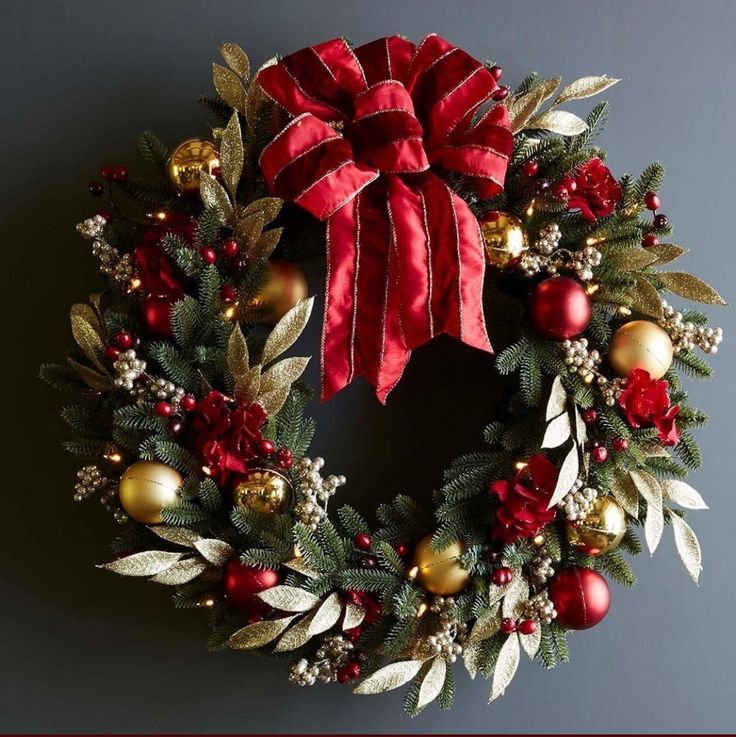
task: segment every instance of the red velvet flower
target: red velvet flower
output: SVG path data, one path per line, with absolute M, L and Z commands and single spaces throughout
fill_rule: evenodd
M 622 198 L 621 188 L 609 170 L 598 157 L 594 157 L 579 168 L 574 179 L 576 186 L 575 190 L 569 195 L 568 210 L 580 209 L 585 220 L 593 221 L 611 214 L 614 210 L 615 206 Z
M 521 538 L 534 537 L 543 527 L 554 519 L 556 510 L 547 508 L 557 482 L 558 470 L 544 455 L 536 454 L 530 458 L 526 466 L 518 472 L 512 480 L 500 480 L 492 483 L 490 489 L 501 501 L 501 505 L 496 512 L 496 521 L 491 530 L 491 538 L 509 544 Z
M 679 434 L 675 423 L 675 419 L 681 408 L 677 405 L 671 405 L 667 381 L 660 379 L 654 380 L 647 371 L 642 369 L 634 369 L 626 381 L 625 387 L 619 398 L 619 404 L 623 411 L 629 424 L 634 428 L 652 426 L 656 427 L 660 441 L 665 445 L 672 446 L 679 442 Z
M 141 288 L 148 293 L 158 295 L 180 295 L 183 291 L 183 276 L 174 263 L 162 248 L 161 241 L 168 232 L 177 235 L 188 241 L 193 238 L 194 228 L 192 218 L 188 215 L 176 213 L 167 216 L 165 222 L 155 226 L 146 231 L 140 243 L 134 251 L 134 260 L 141 283 Z
M 258 442 L 263 439 L 261 430 L 267 418 L 265 411 L 257 404 L 239 406 L 231 410 L 222 394 L 213 390 L 201 400 L 192 416 L 191 423 L 194 433 L 194 450 L 209 468 L 212 476 L 221 484 L 227 483 L 233 474 L 242 474 L 249 468 L 248 462 L 257 457 L 258 451 Z

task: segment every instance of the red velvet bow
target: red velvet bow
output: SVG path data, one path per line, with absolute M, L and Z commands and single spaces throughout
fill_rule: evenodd
M 489 100 L 498 84 L 483 64 L 434 34 L 417 46 L 399 37 L 383 38 L 353 50 L 342 38 L 297 51 L 259 73 L 258 79 L 266 94 L 294 117 L 264 150 L 259 163 L 272 192 L 299 205 L 321 220 L 327 220 L 327 254 L 328 272 L 322 346 L 322 399 L 327 399 L 358 376 L 366 375 L 382 403 L 400 378 L 412 350 L 444 332 L 482 350 L 491 351 L 482 311 L 482 290 L 485 265 L 478 223 L 465 202 L 428 168 L 434 164 L 472 179 L 481 197 L 488 198 L 501 191 L 513 140 L 504 106 L 496 105 L 474 123 L 472 119 L 479 106 Z

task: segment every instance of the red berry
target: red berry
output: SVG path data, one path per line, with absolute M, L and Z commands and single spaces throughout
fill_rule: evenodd
M 370 536 L 366 532 L 362 532 L 355 535 L 353 540 L 354 544 L 358 549 L 366 551 L 370 549 L 372 541 Z
M 403 558 L 407 556 L 409 552 L 409 546 L 405 543 L 398 543 L 393 547 L 398 555 Z
M 360 676 L 361 670 L 360 663 L 354 662 L 350 662 L 338 668 L 337 675 L 337 680 L 341 683 L 346 683 L 355 680 Z
M 516 629 L 516 625 L 513 619 L 508 617 L 502 619 L 501 624 L 501 629 L 504 633 L 508 634 L 513 633 Z
M 108 346 L 105 350 L 105 357 L 112 361 L 117 360 L 121 353 L 121 351 L 118 347 L 114 346 Z
M 598 419 L 598 412 L 593 408 L 586 408 L 582 413 L 582 419 L 586 425 L 591 425 L 596 423 Z
M 529 159 L 524 162 L 522 168 L 524 175 L 531 178 L 536 176 L 539 171 L 539 164 L 537 160 L 533 159 Z
M 645 248 L 649 248 L 654 246 L 658 244 L 658 239 L 652 232 L 643 236 L 642 241 L 642 246 Z
M 180 403 L 180 407 L 184 412 L 188 412 L 193 411 L 197 404 L 196 398 L 190 394 L 186 394 L 181 398 Z
M 597 447 L 592 450 L 591 455 L 595 463 L 601 464 L 607 460 L 608 455 L 608 451 L 603 445 Z
M 113 175 L 113 181 L 120 183 L 127 181 L 128 176 L 128 172 L 126 166 L 119 166 L 115 168 Z
M 269 457 L 273 455 L 275 449 L 274 445 L 271 441 L 266 439 L 259 440 L 258 447 L 259 455 L 262 457 Z
M 170 421 L 168 427 L 170 432 L 174 435 L 179 435 L 182 431 L 184 426 L 182 422 L 175 418 Z
M 221 175 L 221 168 L 218 166 L 216 166 L 211 169 L 211 175 L 216 178 L 220 177 Z
M 508 96 L 509 92 L 509 88 L 505 86 L 499 86 L 492 94 L 491 98 L 495 101 L 502 101 Z
M 536 183 L 536 187 L 538 194 L 542 194 L 546 193 L 550 186 L 548 180 L 544 179 L 539 179 Z
M 628 446 L 628 440 L 623 437 L 617 437 L 613 439 L 612 444 L 614 451 L 618 452 L 622 452 L 627 450 Z
M 665 214 L 661 213 L 655 216 L 654 220 L 654 224 L 656 228 L 660 229 L 664 229 L 669 226 L 669 222 L 668 218 Z
M 507 567 L 502 567 L 494 570 L 491 577 L 494 584 L 498 586 L 506 585 L 510 583 L 513 577 L 513 573 L 511 569 Z
M 205 263 L 210 265 L 215 263 L 217 257 L 216 252 L 213 248 L 209 247 L 202 248 L 200 253 Z
M 344 630 L 343 633 L 347 638 L 349 640 L 354 643 L 359 639 L 362 633 L 362 628 L 359 624 L 358 626 Z
M 554 186 L 553 191 L 553 198 L 560 200 L 567 200 L 569 197 L 569 192 L 566 186 L 563 183 L 559 183 Z
M 165 401 L 160 401 L 155 404 L 154 410 L 156 414 L 162 417 L 169 417 L 173 414 L 173 409 L 172 405 Z
M 661 203 L 657 193 L 652 191 L 650 191 L 645 194 L 644 200 L 646 208 L 652 211 L 656 211 L 660 207 Z
M 133 345 L 134 341 L 134 337 L 130 332 L 126 331 L 122 331 L 116 334 L 114 339 L 116 343 L 121 349 L 126 350 L 130 349 Z
M 111 214 L 109 211 L 105 210 L 98 210 L 95 214 L 100 216 L 107 222 L 109 222 L 111 218 Z
M 293 456 L 291 451 L 286 448 L 282 448 L 277 451 L 276 458 L 277 462 L 283 469 L 287 470 L 291 468 L 293 464 Z
M 238 254 L 239 248 L 237 241 L 233 239 L 231 239 L 224 242 L 222 248 L 223 253 L 226 257 L 231 258 L 235 257 Z
M 104 195 L 105 188 L 101 181 L 94 180 L 94 181 L 89 182 L 88 187 L 89 191 L 92 196 L 97 197 Z
M 577 182 L 571 177 L 565 177 L 561 180 L 561 184 L 565 186 L 569 193 L 575 192 L 577 189 Z
M 494 65 L 488 70 L 496 82 L 501 78 L 503 72 L 502 68 L 498 65 Z
M 376 557 L 372 555 L 367 555 L 362 558 L 361 563 L 364 568 L 372 569 L 377 567 L 378 561 Z
M 524 620 L 519 623 L 518 627 L 518 631 L 522 634 L 526 635 L 530 635 L 534 633 L 537 628 L 537 623 L 533 620 Z
M 262 613 L 257 611 L 252 611 L 248 616 L 247 620 L 249 624 L 254 624 L 263 621 L 264 617 Z
M 115 168 L 108 165 L 104 165 L 101 169 L 100 173 L 102 178 L 107 181 L 112 181 L 114 176 Z
M 237 296 L 237 291 L 233 285 L 225 284 L 221 289 L 221 297 L 224 302 L 229 303 L 233 302 Z

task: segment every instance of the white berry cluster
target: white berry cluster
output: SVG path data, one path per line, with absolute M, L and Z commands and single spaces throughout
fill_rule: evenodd
M 675 352 L 683 350 L 691 350 L 695 345 L 708 354 L 715 354 L 723 338 L 723 330 L 719 327 L 714 328 L 697 325 L 689 321 L 685 321 L 682 313 L 676 310 L 663 299 L 663 317 L 659 322 L 660 326 L 668 333 L 672 341 Z
M 454 599 L 450 597 L 436 596 L 429 607 L 431 612 L 439 616 L 440 626 L 438 630 L 427 637 L 427 644 L 433 653 L 440 656 L 449 663 L 454 663 L 464 650 L 461 643 L 467 633 L 467 626 L 463 623 L 456 621 Z
M 520 266 L 526 276 L 533 276 L 545 270 L 549 275 L 555 275 L 561 270 L 573 271 L 581 281 L 590 281 L 593 277 L 593 268 L 600 265 L 602 256 L 599 250 L 589 245 L 577 251 L 570 251 L 566 249 L 559 249 L 559 244 L 562 236 L 559 227 L 556 223 L 551 223 L 540 230 L 538 238 L 534 241 L 529 250 L 522 255 Z
M 80 469 L 77 473 L 77 482 L 74 488 L 74 502 L 80 502 L 88 498 L 102 489 L 110 481 L 102 476 L 98 467 L 94 465 L 88 465 Z
M 295 512 L 299 520 L 313 531 L 326 516 L 326 508 L 328 500 L 336 493 L 338 487 L 345 485 L 346 481 L 345 477 L 332 475 L 323 478 L 320 472 L 324 465 L 324 459 L 320 457 L 312 459 L 304 457 L 296 465 L 294 471 L 303 498 L 295 506 Z
M 585 337 L 574 341 L 566 340 L 562 343 L 562 348 L 565 356 L 564 361 L 570 373 L 579 375 L 581 379 L 587 383 L 591 383 L 602 360 L 599 351 L 595 349 L 591 350 L 588 349 L 588 341 Z
M 585 487 L 583 479 L 577 479 L 572 488 L 563 498 L 560 503 L 560 507 L 569 521 L 580 521 L 589 513 L 595 500 L 597 499 L 598 493 L 595 488 Z
M 84 220 L 76 225 L 76 230 L 87 240 L 99 238 L 103 235 L 105 226 L 107 225 L 107 220 L 101 215 L 97 214 L 92 217 Z
M 289 682 L 301 686 L 312 686 L 318 681 L 324 683 L 336 682 L 338 669 L 347 663 L 351 652 L 353 648 L 353 644 L 341 635 L 333 635 L 325 638 L 322 644 L 315 654 L 315 661 L 311 664 L 306 658 L 302 658 L 291 665 L 289 672 Z
M 548 595 L 547 591 L 545 590 L 527 600 L 524 606 L 522 618 L 536 621 L 542 624 L 550 624 L 556 618 L 557 613 L 553 604 Z
M 114 361 L 113 365 L 116 375 L 114 382 L 115 386 L 129 391 L 133 390 L 135 382 L 144 374 L 146 367 L 145 361 L 138 359 L 135 350 L 131 349 L 125 351 Z
M 105 275 L 113 277 L 121 289 L 128 289 L 135 275 L 135 271 L 131 254 L 122 254 L 104 239 L 104 231 L 107 221 L 100 215 L 96 215 L 77 224 L 76 229 L 85 239 L 92 240 L 92 255 L 100 260 L 100 272 Z
M 526 276 L 533 276 L 545 269 L 554 268 L 556 273 L 556 267 L 552 266 L 550 257 L 558 247 L 562 235 L 556 223 L 551 223 L 540 230 L 538 238 L 533 243 L 530 249 L 523 254 L 520 265 Z
M 611 380 L 607 379 L 605 376 L 599 375 L 597 379 L 597 383 L 607 406 L 611 407 L 615 406 L 616 402 L 620 396 L 626 383 L 626 379 L 622 378 L 615 378 Z
M 529 567 L 530 575 L 534 583 L 539 586 L 542 586 L 554 576 L 553 559 L 549 556 L 540 556 L 532 561 Z
M 165 401 L 177 409 L 182 398 L 186 392 L 182 387 L 178 387 L 172 382 L 163 378 L 153 378 L 146 385 L 142 385 L 135 386 L 132 390 L 139 404 L 145 403 L 149 399 L 156 401 Z

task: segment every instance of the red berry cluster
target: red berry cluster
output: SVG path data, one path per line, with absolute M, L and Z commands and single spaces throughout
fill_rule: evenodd
M 492 100 L 499 101 L 505 100 L 510 91 L 508 87 L 500 84 L 492 94 Z M 495 81 L 498 82 L 502 75 L 503 71 L 501 67 L 497 65 L 493 65 L 489 70 Z
M 587 447 L 591 454 L 592 459 L 597 463 L 604 463 L 608 457 L 608 449 L 597 440 L 590 440 Z M 593 408 L 587 408 L 581 414 L 584 423 L 589 426 L 596 425 L 599 418 L 598 412 Z M 618 436 L 613 438 L 611 444 L 614 451 L 618 453 L 625 452 L 628 448 L 628 440 L 624 437 Z
M 655 212 L 660 208 L 661 203 L 658 194 L 652 191 L 648 191 L 645 196 L 644 201 L 646 208 L 654 213 L 654 227 L 657 229 L 666 229 L 669 225 L 668 217 L 664 214 Z M 642 247 L 649 248 L 658 244 L 658 238 L 652 233 L 648 233 L 643 236 L 642 243 Z
M 123 165 L 116 166 L 104 165 L 100 171 L 102 179 L 108 182 L 122 183 L 127 181 L 128 175 L 127 167 Z M 105 186 L 101 181 L 97 180 L 89 181 L 88 188 L 91 195 L 97 197 L 102 196 L 105 191 Z
M 516 631 L 525 635 L 531 635 L 537 630 L 537 624 L 534 620 L 528 619 L 516 621 L 509 617 L 501 619 L 501 631 L 507 634 L 510 634 Z
M 117 360 L 122 352 L 139 346 L 141 340 L 127 331 L 121 331 L 113 337 L 113 341 L 105 348 L 105 357 L 112 361 Z

